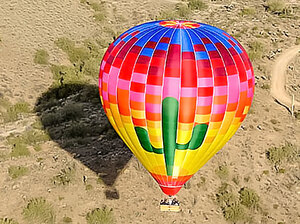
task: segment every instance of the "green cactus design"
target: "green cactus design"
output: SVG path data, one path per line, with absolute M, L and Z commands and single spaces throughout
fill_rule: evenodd
M 156 148 L 152 146 L 149 137 L 148 131 L 141 127 L 135 127 L 135 130 L 138 137 L 140 143 L 144 150 L 160 154 L 164 154 L 166 166 L 167 173 L 168 177 L 172 175 L 175 155 L 175 150 L 188 150 L 186 149 L 194 150 L 200 147 L 203 141 L 207 131 L 208 125 L 206 124 L 199 124 L 194 127 L 192 132 L 192 136 L 190 140 L 187 144 L 180 144 L 176 143 L 177 132 L 179 103 L 175 98 L 171 97 L 166 97 L 162 103 L 162 126 L 163 148 Z

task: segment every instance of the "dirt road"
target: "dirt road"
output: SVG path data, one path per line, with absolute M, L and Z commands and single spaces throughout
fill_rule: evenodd
M 285 86 L 285 78 L 286 69 L 289 63 L 300 51 L 300 45 L 297 45 L 290 48 L 285 52 L 276 60 L 271 73 L 271 95 L 278 101 L 286 106 L 291 107 L 292 101 L 292 96 L 290 96 L 286 93 Z M 294 103 L 295 107 L 300 108 L 300 102 L 296 101 Z

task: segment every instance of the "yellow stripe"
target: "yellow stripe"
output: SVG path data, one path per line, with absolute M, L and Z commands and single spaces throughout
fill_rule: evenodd
M 138 119 L 145 119 L 145 111 L 143 110 L 136 110 L 132 109 L 131 112 L 132 117 Z
M 195 122 L 200 123 L 205 123 L 209 122 L 210 116 L 210 114 L 206 115 L 202 115 L 196 114 L 195 117 Z

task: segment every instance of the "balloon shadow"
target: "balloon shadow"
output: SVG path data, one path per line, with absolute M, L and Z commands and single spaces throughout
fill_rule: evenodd
M 119 199 L 119 194 L 113 185 L 120 172 L 128 162 L 132 156 L 131 152 L 125 145 L 116 133 L 108 121 L 101 105 L 97 86 L 86 84 L 65 84 L 58 87 L 51 88 L 46 92 L 41 95 L 38 99 L 35 106 L 35 111 L 39 117 L 43 127 L 48 133 L 51 139 L 56 142 L 65 150 L 90 169 L 97 173 L 100 178 L 107 187 L 105 194 L 108 199 Z

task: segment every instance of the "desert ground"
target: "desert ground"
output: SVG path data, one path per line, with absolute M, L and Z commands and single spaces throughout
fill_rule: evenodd
M 300 35 L 300 3 L 296 0 L 210 0 L 160 0 L 34 0 L 0 0 L 0 224 L 63 223 L 90 224 L 95 223 L 209 223 L 213 224 L 234 223 L 295 224 L 300 223 L 300 105 L 300 61 L 299 57 Z M 203 167 L 185 185 L 177 195 L 181 205 L 181 212 L 160 212 L 159 202 L 164 196 L 158 186 L 117 135 L 109 124 L 99 101 L 97 82 L 98 71 L 102 56 L 113 39 L 131 27 L 144 22 L 159 19 L 179 19 L 192 20 L 217 26 L 235 37 L 246 49 L 253 63 L 256 83 L 254 101 L 245 121 L 229 142 Z M 292 94 L 296 103 L 292 117 Z

